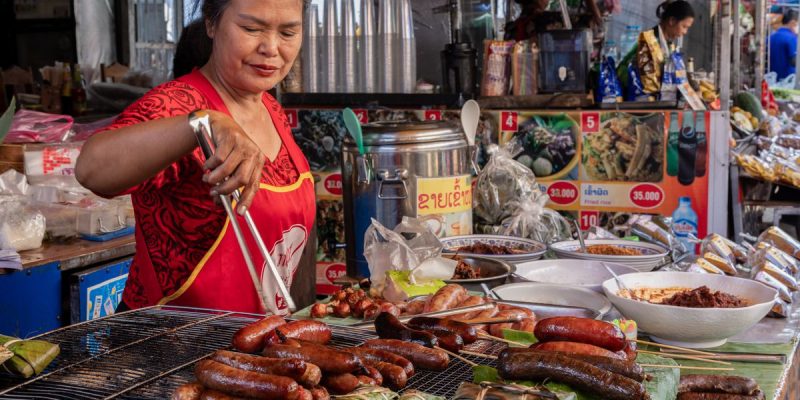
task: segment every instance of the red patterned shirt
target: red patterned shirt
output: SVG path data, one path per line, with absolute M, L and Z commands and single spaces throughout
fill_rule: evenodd
M 202 181 L 204 160 L 201 150 L 197 148 L 154 176 L 120 194 L 131 194 L 136 220 L 136 251 L 123 295 L 124 302 L 131 308 L 148 306 L 173 293 L 184 283 L 219 235 L 226 218 L 223 208 L 215 204 L 209 194 L 211 187 Z M 220 112 L 201 91 L 189 84 L 178 79 L 156 87 L 126 109 L 107 130 L 111 130 L 151 120 L 188 114 L 196 109 L 213 109 Z M 274 161 L 267 160 L 262 171 L 262 182 L 271 185 L 281 186 L 295 183 L 300 175 L 291 158 L 284 142 Z M 265 92 L 264 104 L 283 115 L 280 105 L 274 98 Z M 275 129 L 288 129 L 288 123 L 275 121 Z M 202 74 L 197 69 L 190 74 Z

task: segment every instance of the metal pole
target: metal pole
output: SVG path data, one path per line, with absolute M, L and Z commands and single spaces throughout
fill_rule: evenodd
M 761 88 L 764 75 L 765 61 L 764 41 L 766 16 L 765 17 L 766 0 L 756 0 L 755 5 L 755 38 L 756 44 L 755 67 L 755 87 L 754 87 L 757 98 L 761 99 Z
M 741 0 L 733 0 L 732 6 L 733 8 L 733 16 L 734 26 L 732 46 L 733 56 L 732 64 L 734 67 L 732 73 L 732 84 L 733 82 L 732 90 L 735 92 L 741 90 L 742 86 L 741 77 L 742 73 L 741 68 L 741 49 L 742 47 L 741 42 L 742 36 L 740 20 L 740 8 Z
M 720 33 L 719 84 L 722 110 L 728 110 L 730 106 L 731 92 L 731 35 L 731 4 L 730 0 L 723 0 L 719 11 L 721 15 Z

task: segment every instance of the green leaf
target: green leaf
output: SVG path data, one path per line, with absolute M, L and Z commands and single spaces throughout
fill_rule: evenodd
M 2 143 L 5 137 L 10 129 L 16 109 L 16 104 L 15 99 L 13 96 L 9 106 L 0 118 L 0 143 Z
M 644 382 L 647 391 L 650 395 L 652 400 L 674 400 L 677 396 L 678 386 L 680 378 L 680 370 L 676 368 L 654 368 L 644 367 L 646 373 L 652 376 L 652 380 Z M 674 360 L 653 355 L 639 353 L 636 360 L 640 364 L 666 365 L 678 365 Z
M 503 329 L 502 332 L 505 339 L 519 343 L 525 345 L 526 347 L 538 342 L 535 336 L 530 332 L 521 331 L 510 329 Z

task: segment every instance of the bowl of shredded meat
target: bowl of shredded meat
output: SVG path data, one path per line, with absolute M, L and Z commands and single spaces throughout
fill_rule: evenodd
M 465 235 L 459 236 L 447 237 L 440 240 L 444 247 L 444 254 L 453 254 L 475 256 L 495 259 L 515 264 L 540 259 L 547 250 L 547 246 L 542 243 L 530 239 L 496 235 Z
M 481 284 L 486 284 L 491 288 L 505 283 L 509 275 L 515 272 L 515 267 L 512 265 L 503 261 L 484 257 L 459 255 L 444 255 L 444 257 L 449 257 L 458 261 L 453 277 L 445 282 L 450 283 L 458 283 L 470 290 L 482 291 Z
M 640 331 L 645 332 L 656 342 L 692 348 L 707 348 L 722 345 L 731 337 L 739 334 L 752 327 L 769 313 L 777 297 L 777 290 L 753 280 L 721 275 L 684 272 L 649 272 L 627 274 L 619 277 L 624 287 L 620 287 L 614 278 L 603 282 L 603 290 L 610 301 L 625 318 L 635 320 Z

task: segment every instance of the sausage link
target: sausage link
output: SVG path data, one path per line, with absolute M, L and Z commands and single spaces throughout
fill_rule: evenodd
M 422 300 L 414 300 L 406 303 L 406 308 L 404 314 L 409 315 L 415 315 L 423 313 L 426 302 Z
M 484 304 L 486 300 L 484 297 L 476 295 L 469 295 L 461 302 L 455 307 L 460 308 L 466 307 Z M 474 318 L 482 311 L 473 311 L 471 312 L 456 314 L 446 318 L 448 319 L 459 320 L 466 320 Z
M 187 383 L 178 387 L 172 394 L 170 398 L 172 400 L 198 400 L 203 392 L 203 386 L 199 383 L 194 382 L 190 383 Z
M 395 365 L 402 368 L 408 378 L 412 377 L 415 373 L 414 366 L 412 362 L 405 358 L 392 352 L 361 347 L 353 347 L 342 349 L 342 350 L 353 354 L 360 358 L 365 363 L 383 362 Z
M 432 348 L 438 345 L 438 339 L 433 333 L 412 329 L 403 324 L 399 319 L 390 313 L 382 312 L 377 317 L 374 322 L 375 329 L 378 336 L 385 339 L 396 339 L 408 342 L 415 343 Z
M 406 386 L 408 377 L 402 367 L 385 362 L 377 361 L 378 362 L 373 361 L 371 362 L 367 362 L 368 365 L 373 367 L 378 370 L 383 378 L 383 385 L 393 390 L 400 390 Z
M 607 357 L 578 354 L 561 353 L 571 358 L 579 360 L 592 364 L 597 367 L 610 372 L 625 376 L 638 382 L 643 382 L 647 377 L 644 371 L 640 365 L 636 363 Z M 507 356 L 512 354 L 530 352 L 537 352 L 540 350 L 535 350 L 524 348 L 512 348 L 508 347 L 502 354 Z M 501 359 L 499 362 L 503 362 Z
M 391 352 L 406 358 L 411 361 L 415 368 L 419 368 L 436 371 L 441 371 L 446 369 L 449 363 L 449 356 L 441 350 L 428 348 L 414 343 L 409 343 L 394 339 L 372 339 L 365 342 L 363 346 L 370 349 L 382 350 Z
M 235 368 L 248 371 L 281 376 L 285 376 L 296 380 L 302 385 L 307 385 L 312 386 L 319 384 L 319 377 L 314 381 L 303 380 L 309 367 L 307 363 L 300 359 L 287 359 L 271 358 L 245 354 L 222 350 L 214 352 L 210 359 Z
M 315 386 L 308 390 L 311 392 L 313 400 L 330 400 L 330 396 L 327 390 L 324 386 Z
M 320 345 L 303 344 L 302 347 L 295 347 L 290 345 L 280 344 L 274 344 L 266 347 L 263 351 L 263 355 L 268 357 L 300 359 L 318 366 L 324 373 L 331 374 L 340 374 L 352 372 L 362 367 L 360 360 L 352 354 L 336 350 Z
M 330 392 L 337 395 L 342 395 L 350 393 L 361 385 L 359 380 L 355 375 L 348 373 L 343 374 L 333 375 L 328 375 L 323 378 L 323 384 L 328 390 Z
M 205 389 L 200 396 L 199 400 L 246 400 L 242 397 L 232 396 L 227 394 L 216 390 L 209 389 Z
M 263 349 L 265 337 L 276 328 L 287 323 L 282 316 L 274 315 L 247 325 L 241 328 L 233 335 L 232 344 L 235 349 L 248 353 L 256 353 Z
M 414 317 L 406 323 L 410 328 L 431 332 L 438 336 L 439 333 L 449 333 L 458 335 L 462 338 L 464 344 L 470 344 L 476 342 L 478 338 L 476 329 L 470 325 L 459 321 L 447 319 L 428 317 Z
M 533 345 L 530 348 L 542 351 L 547 351 L 574 354 L 578 354 L 607 357 L 624 360 L 627 359 L 625 354 L 620 352 L 612 352 L 606 349 L 589 344 L 584 343 L 556 341 L 554 342 L 540 342 Z
M 332 335 L 330 327 L 323 322 L 311 320 L 305 320 L 301 321 L 293 321 L 286 324 L 275 329 L 275 334 L 281 339 L 293 339 L 321 344 L 327 344 L 330 340 Z
M 382 375 L 376 367 L 369 365 L 365 365 L 364 370 L 364 375 L 374 380 L 375 385 L 379 386 L 383 384 L 384 379 Z
M 204 387 L 241 397 L 256 397 L 264 399 L 284 399 L 295 400 L 299 398 L 301 388 L 292 378 L 265 374 L 237 369 L 218 362 L 206 359 L 197 363 L 195 374 L 198 380 Z
M 576 389 L 595 394 L 600 398 L 608 400 L 645 400 L 649 398 L 643 385 L 633 380 L 620 375 L 609 372 L 582 361 L 570 358 L 559 353 L 531 352 L 529 353 L 519 353 L 503 356 L 504 362 L 498 364 L 498 370 L 501 377 L 514 380 L 533 380 L 538 381 L 550 379 L 572 386 Z
M 604 348 L 613 352 L 623 350 L 626 344 L 626 339 L 624 334 L 619 327 L 610 323 L 603 321 L 585 318 L 571 317 L 553 317 L 538 321 L 534 333 L 537 339 L 541 341 L 569 341 L 589 344 Z
M 446 332 L 438 332 L 435 334 L 438 341 L 438 347 L 446 350 L 451 352 L 458 353 L 462 350 L 464 346 L 464 342 L 461 336 L 458 335 L 458 334 Z
M 497 318 L 517 318 L 520 320 L 527 317 L 527 313 L 520 309 L 514 308 L 508 308 L 498 312 L 495 316 Z M 503 323 L 493 324 L 489 326 L 489 333 L 493 336 L 503 338 L 503 329 L 512 329 L 515 323 L 511 322 Z
M 433 296 L 428 299 L 423 312 L 431 312 L 447 310 L 453 308 L 464 300 L 469 295 L 463 286 L 456 284 L 449 284 L 439 289 Z
M 681 375 L 678 391 L 679 393 L 690 392 L 700 392 L 723 393 L 742 395 L 752 395 L 759 389 L 758 384 L 754 379 L 748 377 L 738 376 L 708 375 L 694 374 Z
M 677 400 L 765 400 L 764 393 L 759 390 L 753 395 L 744 395 L 721 393 L 697 392 L 687 392 L 678 394 Z

